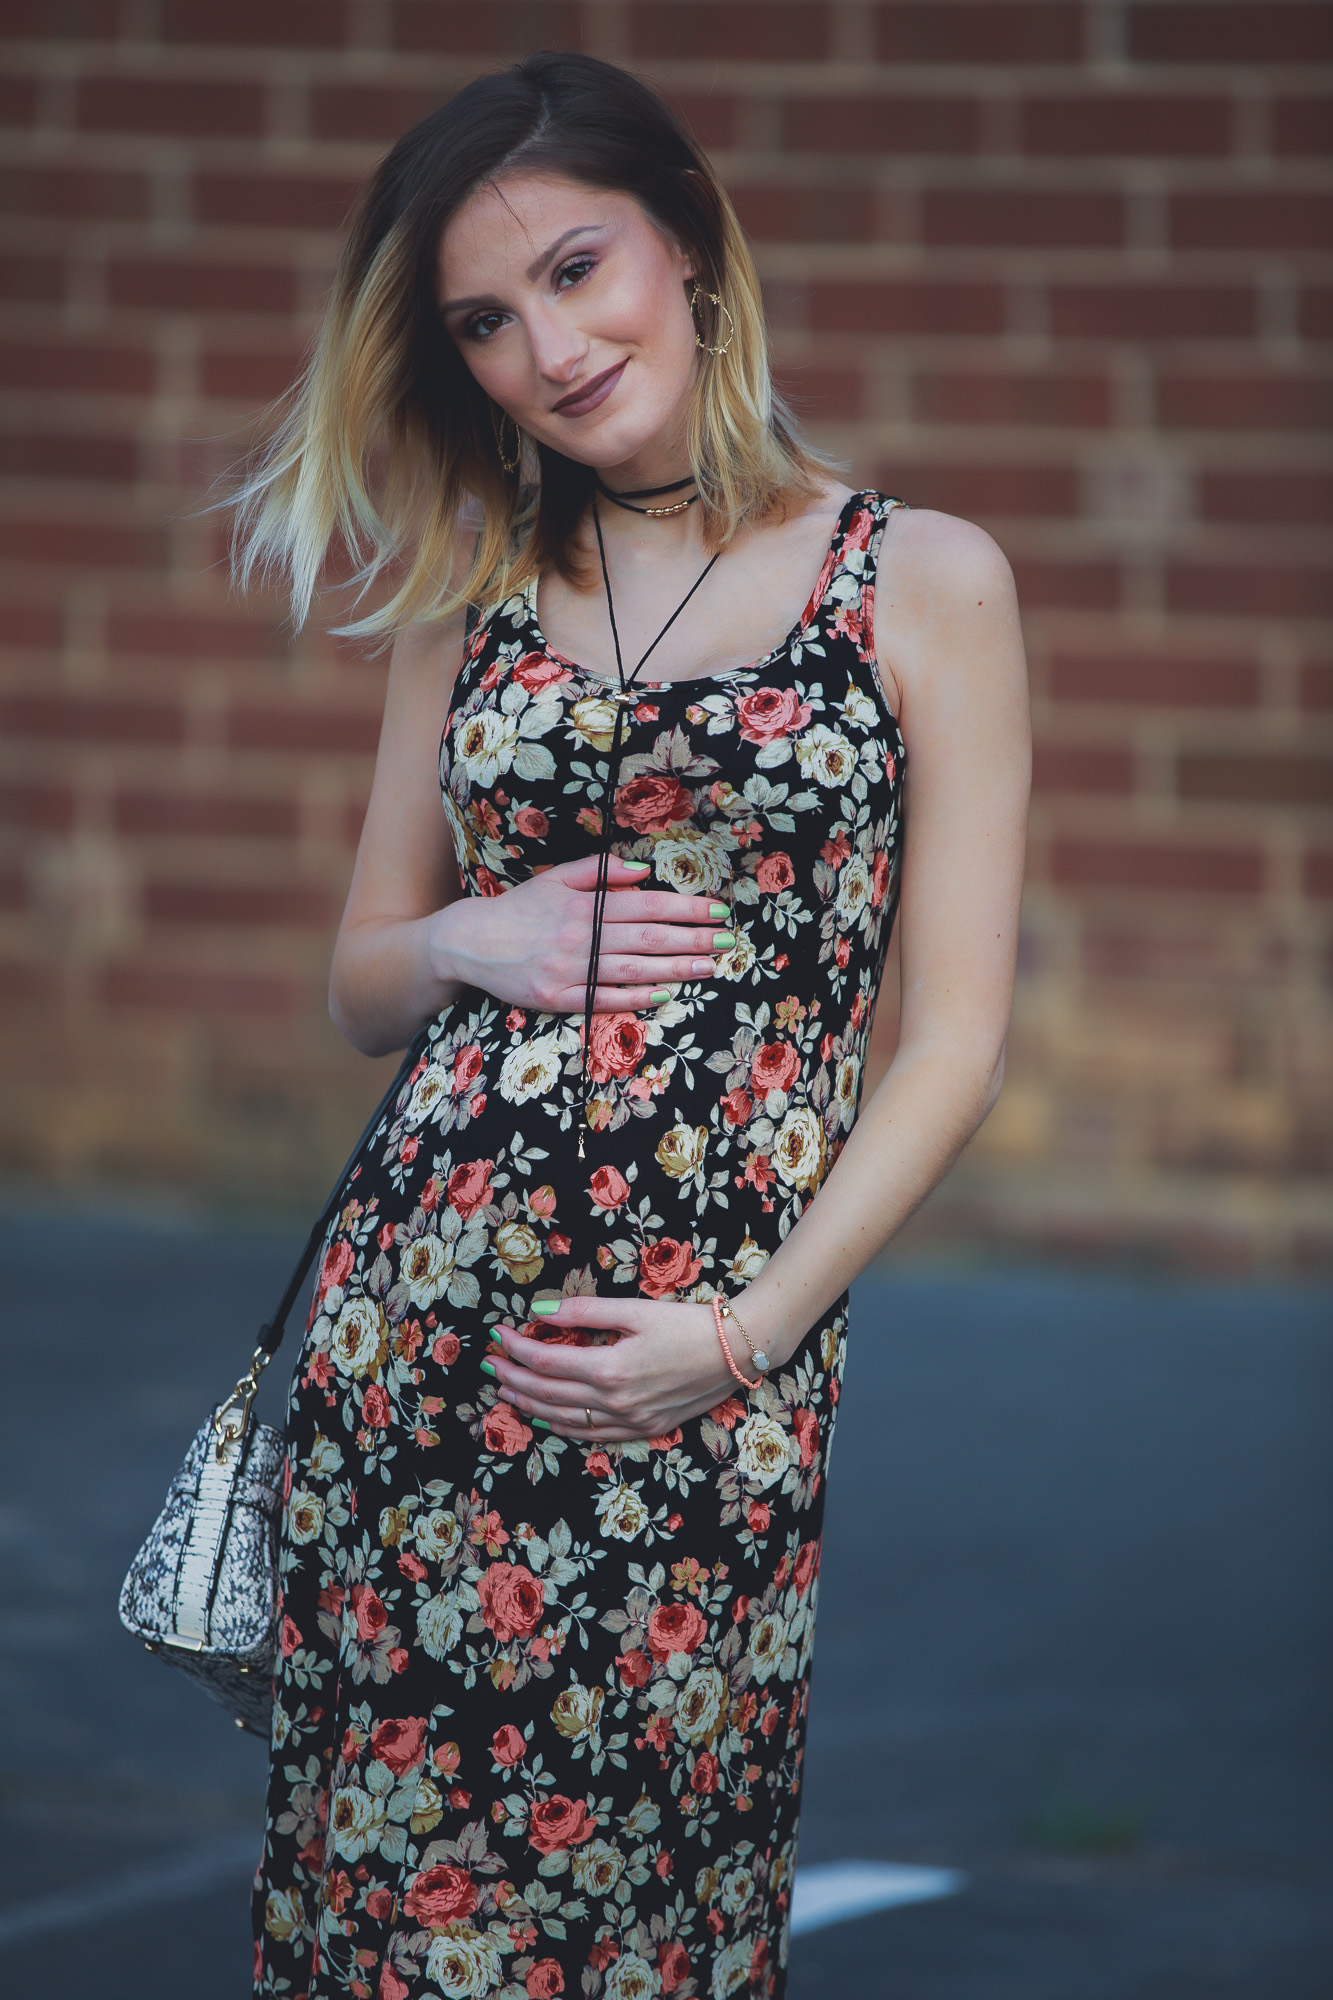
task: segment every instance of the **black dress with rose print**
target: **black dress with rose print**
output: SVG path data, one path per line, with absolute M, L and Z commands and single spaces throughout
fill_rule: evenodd
M 480 1370 L 497 1320 L 526 1324 L 531 1301 L 564 1294 L 704 1302 L 751 1280 L 815 1196 L 857 1113 L 865 1051 L 897 898 L 904 749 L 872 656 L 873 576 L 891 499 L 865 492 L 849 500 L 804 615 L 779 649 L 750 667 L 686 681 L 641 683 L 613 805 L 615 853 L 652 864 L 655 883 L 727 900 L 737 941 L 715 970 L 653 1010 L 594 1018 L 586 1134 L 581 1018 L 534 1014 L 468 989 L 430 1024 L 418 1065 L 362 1155 L 328 1242 L 289 1401 L 289 1477 L 280 1549 L 283 1607 L 265 1847 L 255 1887 L 255 1991 L 264 1995 L 622 2000 L 783 1994 L 825 1486 L 844 1349 L 846 1297 L 773 1374 L 666 1436 L 599 1448 L 531 1429 Z M 440 749 L 443 798 L 468 894 L 497 895 L 549 864 L 595 851 L 613 714 L 606 681 L 553 653 L 537 625 L 534 587 L 481 619 L 458 677 Z

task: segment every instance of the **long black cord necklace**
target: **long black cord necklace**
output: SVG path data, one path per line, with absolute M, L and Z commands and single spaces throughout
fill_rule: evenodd
M 607 892 L 615 796 L 618 786 L 627 707 L 635 700 L 634 685 L 645 664 L 705 580 L 722 552 L 716 552 L 628 675 L 625 671 L 598 508 L 594 497 L 593 517 L 617 666 L 618 686 L 614 699 L 615 715 L 601 813 L 597 882 L 595 887 L 591 945 L 585 995 L 582 1070 L 585 1121 L 579 1132 L 578 1157 L 584 1158 L 590 1084 L 591 1036 Z

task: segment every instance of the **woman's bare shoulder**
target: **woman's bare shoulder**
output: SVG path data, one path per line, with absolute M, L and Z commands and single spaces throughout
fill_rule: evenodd
M 881 669 L 896 694 L 900 711 L 927 686 L 936 694 L 999 674 L 1006 680 L 1022 672 L 1022 643 L 1014 578 L 1004 553 L 988 532 L 969 521 L 932 510 L 894 509 L 880 548 L 876 580 L 874 643 Z
M 447 617 L 414 620 L 399 627 L 395 634 L 390 655 L 391 668 L 402 678 L 431 679 L 443 672 L 450 684 L 460 665 L 465 637 L 465 607 L 461 604 Z M 478 523 L 468 516 L 464 522 L 449 581 L 451 590 L 461 592 L 465 589 L 475 554 Z
M 411 676 L 432 675 L 441 671 L 452 674 L 460 663 L 464 634 L 464 614 L 461 610 L 446 620 L 421 620 L 403 626 L 396 632 L 391 653 L 391 665 Z
M 794 518 L 813 527 L 818 523 L 829 532 L 856 491 L 829 475 L 820 480 L 814 491 Z
M 1002 549 L 988 532 L 968 520 L 930 509 L 905 507 L 894 510 L 880 549 L 877 583 L 905 605 L 919 598 L 928 598 L 936 608 L 956 605 L 961 609 L 974 603 L 976 590 L 1013 594 L 1013 575 Z

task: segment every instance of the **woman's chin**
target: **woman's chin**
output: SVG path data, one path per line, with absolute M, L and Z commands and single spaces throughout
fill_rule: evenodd
M 682 450 L 684 424 L 675 406 L 658 413 L 613 411 L 608 408 L 604 417 L 601 410 L 562 426 L 562 436 L 547 441 L 563 455 L 607 476 L 620 468 L 634 468 L 646 458 L 655 460 L 668 453 L 673 463 Z

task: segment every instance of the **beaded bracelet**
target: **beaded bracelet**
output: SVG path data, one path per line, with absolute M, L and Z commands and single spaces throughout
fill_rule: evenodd
M 743 1375 L 734 1359 L 723 1329 L 723 1315 L 728 1309 L 725 1302 L 715 1295 L 711 1302 L 717 1335 L 728 1366 L 735 1379 L 749 1390 L 759 1386 L 762 1376 L 753 1381 Z
M 722 1303 L 723 1316 L 732 1319 L 740 1332 L 751 1354 L 754 1365 L 761 1374 L 765 1373 L 770 1366 L 770 1359 L 765 1350 L 756 1347 L 747 1330 L 739 1319 L 731 1302 L 724 1299 Z

